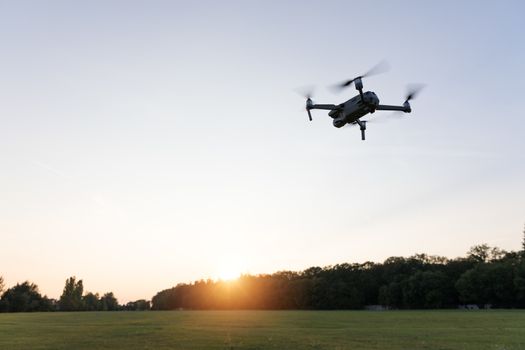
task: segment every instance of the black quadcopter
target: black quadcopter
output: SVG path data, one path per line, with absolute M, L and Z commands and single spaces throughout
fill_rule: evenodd
M 359 125 L 361 132 L 361 138 L 365 141 L 365 135 L 366 125 L 368 121 L 359 119 L 370 113 L 373 113 L 378 110 L 400 111 L 409 114 L 412 110 L 409 101 L 414 98 L 417 93 L 421 88 L 421 86 L 416 89 L 412 89 L 408 94 L 402 106 L 384 105 L 379 104 L 379 99 L 375 93 L 371 91 L 363 92 L 363 87 L 362 78 L 378 73 L 387 69 L 385 63 L 381 63 L 366 73 L 350 80 L 348 80 L 334 86 L 336 89 L 342 89 L 349 86 L 353 83 L 360 94 L 352 98 L 343 103 L 337 105 L 331 104 L 314 104 L 311 98 L 311 94 L 306 94 L 306 109 L 311 122 L 312 118 L 310 110 L 315 109 L 330 110 L 328 114 L 333 120 L 333 126 L 340 128 L 347 124 L 351 126 L 354 125 Z

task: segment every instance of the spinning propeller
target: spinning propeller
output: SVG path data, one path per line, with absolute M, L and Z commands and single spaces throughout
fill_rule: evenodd
M 297 94 L 298 93 L 306 99 L 306 110 L 308 114 L 309 120 L 311 121 L 313 120 L 311 114 L 310 110 L 313 105 L 312 97 L 313 93 L 313 87 L 307 87 L 309 88 L 296 89 Z
M 383 73 L 389 70 L 389 66 L 387 62 L 386 61 L 382 61 L 376 65 L 362 75 L 358 76 L 354 78 L 340 83 L 333 86 L 333 88 L 337 90 L 341 90 L 346 87 L 350 86 L 352 83 L 360 81 L 362 78 L 379 74 Z
M 424 84 L 413 84 L 408 87 L 407 95 L 406 98 L 405 103 L 408 103 L 410 100 L 414 99 L 425 86 Z

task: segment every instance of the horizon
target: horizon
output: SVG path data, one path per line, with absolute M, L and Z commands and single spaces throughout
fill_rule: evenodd
M 510 251 L 519 250 L 525 217 L 525 137 L 525 122 L 518 97 L 525 79 L 524 2 L 457 2 L 421 3 L 414 1 L 378 2 L 298 2 L 274 3 L 233 1 L 214 3 L 92 1 L 85 3 L 27 1 L 0 3 L 0 51 L 4 63 L 0 68 L 0 235 L 2 246 L 0 275 L 8 286 L 28 280 L 38 285 L 41 293 L 58 299 L 68 276 L 84 280 L 86 292 L 113 292 L 120 302 L 142 299 L 179 282 L 241 274 L 295 271 L 342 262 L 382 261 L 391 256 L 410 256 L 420 252 L 452 258 L 464 255 L 471 246 L 484 243 Z M 353 87 L 335 95 L 326 87 L 361 74 L 384 59 L 390 64 L 390 72 L 363 79 L 365 90 L 375 91 L 384 104 L 402 104 L 408 83 L 427 84 L 412 104 L 412 114 L 367 127 L 367 141 L 360 141 L 359 128 L 335 129 L 325 111 L 313 110 L 313 122 L 309 122 L 298 88 L 315 84 L 315 103 L 339 103 L 357 94 Z M 388 111 L 369 117 L 388 119 Z
M 170 289 L 180 284 L 190 285 L 202 281 L 223 282 L 228 283 L 232 282 L 234 283 L 244 276 L 258 276 L 271 275 L 282 272 L 289 272 L 300 273 L 310 268 L 319 267 L 323 269 L 345 264 L 364 264 L 370 262 L 377 264 L 384 264 L 389 258 L 400 257 L 398 256 L 390 256 L 381 261 L 372 261 L 368 260 L 364 261 L 350 261 L 340 262 L 322 266 L 313 265 L 295 270 L 291 270 L 281 269 L 269 272 L 259 272 L 255 273 L 247 272 L 243 272 L 231 274 L 229 271 L 221 276 L 198 278 L 192 280 L 182 281 L 178 281 L 154 293 L 157 294 L 164 290 Z M 424 253 L 415 253 L 409 256 L 402 256 L 406 259 L 422 255 L 426 255 L 428 257 L 443 257 L 448 260 L 463 259 L 467 258 L 469 252 L 465 252 L 464 256 L 449 257 L 437 255 L 432 255 Z M 86 287 L 84 279 L 79 276 L 68 276 L 65 281 L 72 277 L 84 283 L 84 295 L 88 293 L 94 293 L 100 295 L 102 295 L 107 292 L 113 292 L 109 290 L 105 291 L 95 291 Z M 146 300 L 150 301 L 154 295 L 150 297 L 144 297 L 131 300 L 119 300 L 118 295 L 114 295 L 120 304 L 124 305 L 126 303 L 141 300 Z M 525 230 L 524 228 L 522 240 L 522 249 L 514 251 L 502 251 L 506 253 L 518 252 L 522 250 L 525 243 Z M 51 299 L 59 300 L 61 296 L 50 296 L 42 292 L 42 295 Z M 15 283 L 20 283 L 29 282 L 38 285 L 36 281 L 23 280 Z M 480 243 L 472 246 L 472 247 L 484 245 L 486 243 Z M 496 246 L 487 246 L 490 248 L 501 248 Z M 7 286 L 6 284 L 5 289 L 10 288 L 15 285 Z

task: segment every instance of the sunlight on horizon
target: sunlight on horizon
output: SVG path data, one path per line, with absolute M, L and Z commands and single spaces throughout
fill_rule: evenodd
M 231 281 L 239 279 L 241 275 L 246 273 L 245 264 L 239 258 L 235 257 L 224 257 L 218 262 L 216 270 L 214 274 L 214 278 L 219 280 L 226 281 Z

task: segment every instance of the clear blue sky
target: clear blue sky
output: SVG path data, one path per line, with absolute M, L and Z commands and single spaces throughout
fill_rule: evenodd
M 87 291 L 113 291 L 121 301 L 146 297 L 177 283 L 244 272 L 256 273 L 346 262 L 380 261 L 390 256 L 422 252 L 453 257 L 464 254 L 471 245 L 484 242 L 510 250 L 518 249 L 525 220 L 525 115 L 522 106 L 525 76 L 525 4 L 521 1 L 339 1 L 243 1 L 235 2 L 113 1 L 0 1 L 0 271 L 8 285 L 30 279 L 52 298 L 60 295 L 65 279 L 73 274 L 84 279 Z M 335 129 L 324 111 L 314 111 L 314 121 L 308 123 L 303 100 L 293 90 L 304 85 L 317 84 L 315 101 L 336 104 L 355 94 L 353 88 L 335 96 L 325 86 L 360 74 L 384 58 L 391 64 L 391 72 L 364 80 L 365 88 L 375 91 L 384 104 L 402 103 L 407 83 L 427 83 L 427 87 L 412 104 L 413 113 L 405 118 L 369 126 L 366 143 L 360 140 L 358 129 Z

